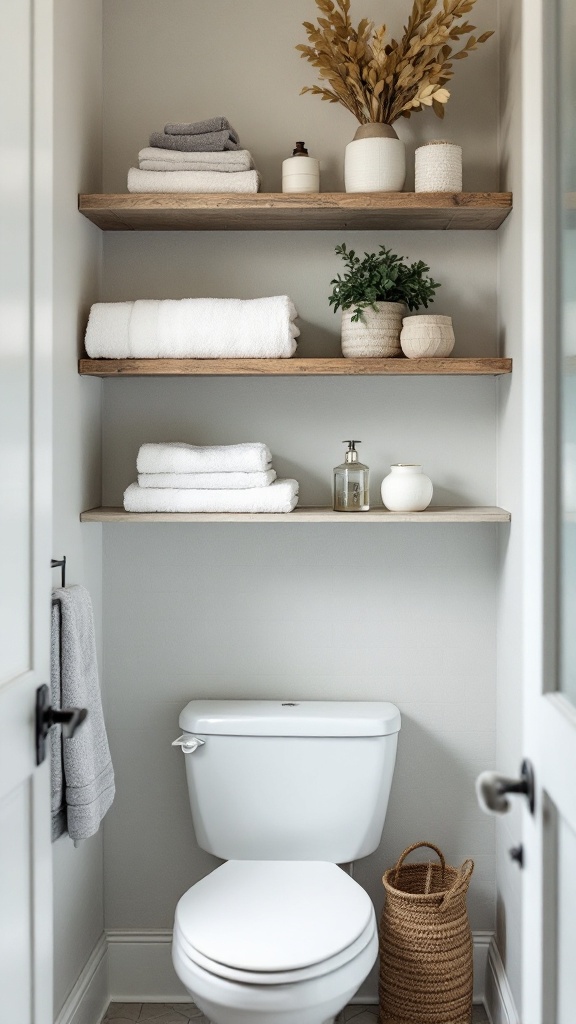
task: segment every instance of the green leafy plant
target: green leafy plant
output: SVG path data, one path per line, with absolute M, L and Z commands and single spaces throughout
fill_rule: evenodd
M 330 283 L 334 286 L 329 301 L 335 312 L 339 308 L 346 310 L 353 308 L 352 322 L 363 319 L 362 311 L 369 306 L 376 310 L 375 302 L 403 302 L 411 312 L 422 306 L 427 308 L 440 284 L 427 275 L 430 269 L 422 260 L 409 265 L 404 264 L 406 257 L 397 255 L 381 244 L 378 253 L 364 253 L 363 260 L 352 250 L 347 250 L 345 243 L 335 247 L 335 252 L 342 257 L 347 269 L 343 276 L 339 274 Z

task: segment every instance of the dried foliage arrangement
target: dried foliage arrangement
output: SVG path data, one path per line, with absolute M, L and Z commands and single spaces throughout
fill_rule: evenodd
M 490 30 L 476 38 L 472 33 L 459 49 L 462 37 L 475 31 L 475 27 L 463 19 L 473 8 L 476 0 L 433 0 L 414 0 L 411 14 L 400 40 L 386 41 L 386 25 L 375 28 L 373 23 L 363 18 L 355 29 L 350 18 L 350 0 L 314 0 L 319 10 L 318 24 L 303 22 L 310 44 L 296 46 L 303 58 L 317 68 L 326 85 L 302 88 L 302 92 L 320 96 L 325 101 L 342 103 L 362 124 L 373 122 L 392 124 L 399 116 L 410 117 L 414 111 L 430 106 L 439 117 L 444 117 L 444 106 L 451 94 L 445 87 L 453 76 L 452 61 L 462 59 L 493 35 Z

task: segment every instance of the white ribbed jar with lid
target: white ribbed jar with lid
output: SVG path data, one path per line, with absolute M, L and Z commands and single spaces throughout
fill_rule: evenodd
M 416 149 L 415 158 L 415 192 L 462 192 L 462 148 L 445 140 L 434 140 Z

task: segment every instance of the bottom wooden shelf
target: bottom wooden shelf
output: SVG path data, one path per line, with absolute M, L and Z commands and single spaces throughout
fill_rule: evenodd
M 254 513 L 130 513 L 119 507 L 97 507 L 81 513 L 80 518 L 82 522 L 125 523 L 150 522 L 193 522 L 197 523 L 218 522 L 271 522 L 284 524 L 297 523 L 408 523 L 495 523 L 510 522 L 511 514 L 502 508 L 489 506 L 473 507 L 433 506 L 422 512 L 401 513 L 391 512 L 380 506 L 363 513 L 340 513 L 326 507 L 308 507 L 302 506 L 287 514 Z

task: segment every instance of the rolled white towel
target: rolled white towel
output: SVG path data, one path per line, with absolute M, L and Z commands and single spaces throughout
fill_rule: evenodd
M 260 186 L 260 174 L 255 170 L 246 170 L 234 172 L 227 172 L 215 170 L 143 170 L 139 168 L 129 168 L 127 186 L 129 193 L 194 193 L 198 194 L 211 193 L 258 193 Z
M 118 302 L 116 303 L 96 303 L 91 306 L 85 340 L 85 345 L 88 356 L 95 358 L 120 358 L 129 356 L 129 326 L 135 302 Z
M 185 152 L 154 147 L 146 147 L 138 153 L 140 169 L 145 170 L 176 171 L 180 170 L 197 171 L 240 172 L 254 169 L 254 163 L 251 153 L 247 150 L 212 152 Z
M 262 513 L 287 513 L 292 511 L 297 504 L 299 486 L 297 481 L 292 479 L 277 480 L 266 487 L 246 489 L 225 489 L 211 490 L 159 488 L 142 488 L 136 483 L 131 484 L 124 493 L 124 507 L 126 511 L 133 512 Z
M 271 466 L 272 457 L 270 450 L 264 443 L 252 442 L 223 446 L 195 446 L 180 442 L 167 442 L 165 443 L 145 443 L 140 447 L 137 458 L 137 469 L 139 474 L 168 473 L 172 474 L 205 473 L 218 474 L 230 472 L 241 473 L 267 472 Z
M 271 469 L 267 471 L 255 472 L 235 472 L 177 473 L 139 473 L 138 478 L 138 483 L 141 488 L 207 489 L 243 489 L 268 486 L 275 480 L 277 475 L 275 470 Z
M 207 298 L 172 300 L 138 300 L 132 303 L 97 303 L 92 306 L 86 331 L 85 344 L 88 356 L 92 358 L 249 358 L 290 358 L 296 350 L 296 340 L 300 332 L 293 322 L 298 314 L 289 296 L 272 296 L 255 299 L 219 299 Z

